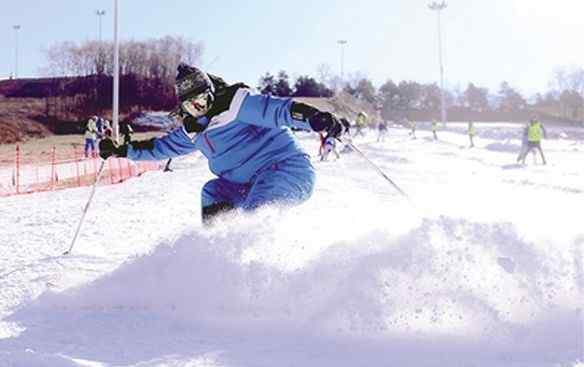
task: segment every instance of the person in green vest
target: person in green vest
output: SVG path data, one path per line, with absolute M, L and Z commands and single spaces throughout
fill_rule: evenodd
M 360 135 L 365 136 L 365 132 L 362 130 L 366 127 L 368 115 L 364 112 L 360 112 L 357 116 L 355 125 L 356 129 L 354 137 L 355 136 Z
M 473 142 L 474 137 L 476 134 L 476 129 L 474 125 L 473 121 L 469 121 L 468 126 L 468 133 L 470 142 L 470 146 L 471 148 L 474 147 L 474 140 Z
M 432 129 L 434 140 L 436 140 L 438 139 L 437 136 L 438 125 L 436 119 L 433 119 L 432 122 Z
M 541 146 L 541 142 L 542 138 L 546 138 L 547 136 L 545 129 L 542 123 L 535 116 L 531 119 L 527 129 L 527 135 L 528 141 L 527 150 L 523 156 L 522 163 L 525 164 L 525 159 L 529 152 L 535 149 L 539 151 L 544 165 L 547 163 Z

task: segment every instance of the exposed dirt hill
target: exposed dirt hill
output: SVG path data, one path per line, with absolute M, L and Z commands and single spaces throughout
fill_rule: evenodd
M 44 108 L 43 100 L 31 98 L 16 99 L 6 98 L 0 95 L 0 144 L 9 143 L 13 143 L 25 140 L 29 138 L 44 137 L 52 134 L 42 123 L 35 120 L 35 116 L 41 115 Z

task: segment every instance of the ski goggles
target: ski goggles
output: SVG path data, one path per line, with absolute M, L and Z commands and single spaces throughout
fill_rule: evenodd
M 213 99 L 213 97 L 210 90 L 207 90 L 204 92 L 196 95 L 181 102 L 181 109 L 193 117 L 198 118 L 205 115 L 211 107 Z

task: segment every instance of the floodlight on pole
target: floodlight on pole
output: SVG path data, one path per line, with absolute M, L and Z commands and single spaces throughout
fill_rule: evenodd
M 441 115 L 442 123 L 445 124 L 447 119 L 446 114 L 445 100 L 444 85 L 444 70 L 442 52 L 442 46 L 441 23 L 441 11 L 445 9 L 447 5 L 446 1 L 434 1 L 427 5 L 429 9 L 437 12 L 438 24 L 438 45 L 439 53 L 440 75 L 441 99 Z
M 113 72 L 113 98 L 112 115 L 113 135 L 115 140 L 118 141 L 119 137 L 119 69 L 119 50 L 118 27 L 118 0 L 114 0 L 114 49 Z
M 102 38 L 102 16 L 104 16 L 106 12 L 104 11 L 106 10 L 96 10 L 96 14 L 98 17 L 98 39 L 101 44 Z
M 349 42 L 346 40 L 338 40 L 337 42 L 340 46 L 340 67 L 341 85 L 344 81 L 344 46 Z
M 15 30 L 15 64 L 14 69 L 15 67 L 14 74 L 14 75 L 15 80 L 18 76 L 18 58 L 19 54 L 18 43 L 18 34 L 21 27 L 20 25 L 13 25 L 13 29 Z

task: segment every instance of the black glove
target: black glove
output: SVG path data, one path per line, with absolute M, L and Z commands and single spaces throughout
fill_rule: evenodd
M 329 112 L 321 112 L 317 112 L 309 118 L 309 122 L 313 130 L 318 132 L 323 131 L 327 131 L 327 137 L 337 138 L 341 136 L 343 132 L 343 126 L 337 118 L 336 116 Z
M 107 138 L 100 141 L 99 146 L 99 154 L 102 159 L 106 159 L 111 156 L 118 157 L 127 157 L 127 145 L 125 144 L 118 146 L 114 143 L 112 139 Z

